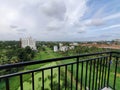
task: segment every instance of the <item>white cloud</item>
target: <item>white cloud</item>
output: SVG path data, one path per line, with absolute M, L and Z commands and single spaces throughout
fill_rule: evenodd
M 82 24 L 86 27 L 91 26 L 100 26 L 104 24 L 104 21 L 102 19 L 98 18 L 94 18 L 92 19 L 84 20 Z
M 48 31 L 51 30 L 57 30 L 57 31 L 63 28 L 64 28 L 65 23 L 61 21 L 56 20 L 52 20 L 54 21 L 49 22 L 47 26 L 46 27 Z
M 82 25 L 89 26 L 100 26 L 106 24 L 108 20 L 112 20 L 118 18 L 120 18 L 120 13 L 118 12 L 114 13 L 116 12 L 110 14 L 106 14 L 108 13 L 104 10 L 106 10 L 110 7 L 110 3 L 108 3 L 104 5 L 98 9 L 97 10 L 95 13 L 93 13 L 92 17 L 88 19 L 83 21 Z M 95 6 L 94 7 L 95 9 Z M 89 12 L 89 9 L 88 10 Z
M 92 9 L 87 6 L 87 1 L 89 0 L 3 0 L 5 1 L 0 0 L 0 31 L 1 35 L 5 35 L 7 39 L 7 33 L 11 34 L 8 39 L 19 39 L 20 36 L 17 35 L 17 33 L 30 35 L 34 37 L 39 40 L 51 40 L 65 39 L 69 40 L 70 37 L 70 39 L 74 36 L 72 35 L 76 35 L 75 37 L 79 37 L 77 35 L 81 35 L 77 33 L 82 33 L 89 29 L 90 26 L 100 26 L 106 23 L 106 21 L 111 20 L 115 18 L 119 18 L 120 17 L 120 13 L 116 13 L 112 15 L 106 16 L 102 16 L 100 15 L 104 13 L 104 8 L 106 8 L 106 6 L 98 10 L 92 17 L 85 20 L 82 20 L 83 17 L 87 14 L 86 11 Z M 110 26 L 112 27 L 103 28 L 105 29 L 114 28 L 119 26 Z M 0 35 L 0 37 L 2 40 L 3 38 Z M 58 35 L 58 39 L 53 37 L 57 37 Z
M 82 21 L 83 23 L 82 24 L 81 23 L 79 23 L 79 26 L 83 25 L 84 27 L 88 27 L 88 26 L 101 26 L 106 24 L 108 20 L 112 20 L 116 18 L 120 18 L 120 13 L 114 13 L 114 14 L 108 16 L 104 16 L 104 17 L 99 16 L 100 12 L 99 12 L 99 14 L 98 13 L 94 15 L 93 18 Z M 101 11 L 101 10 L 100 10 Z M 102 13 L 101 13 L 102 14 Z M 95 16 L 95 17 L 94 17 Z M 112 26 L 111 27 L 112 27 Z
M 41 6 L 41 11 L 42 9 L 43 13 L 46 13 L 44 14 L 50 17 L 48 18 L 55 18 L 61 20 L 62 19 L 63 20 L 64 19 L 64 15 L 66 11 L 66 8 L 64 2 L 57 0 L 59 1 L 54 0 L 53 1 L 45 3 Z
M 117 18 L 120 18 L 120 13 L 116 13 L 111 15 L 110 15 L 103 18 L 104 21 Z
M 109 30 L 113 28 L 117 28 L 120 27 L 120 24 L 116 24 L 114 25 L 108 26 L 101 29 L 99 30 Z
M 11 8 L 10 7 L 0 6 L 0 24 L 3 24 L 1 25 L 6 24 L 10 24 L 10 23 L 18 18 L 19 18 L 19 14 L 18 11 Z
M 71 0 L 67 1 L 65 0 L 66 4 L 65 2 L 67 9 L 65 17 L 66 15 L 66 18 L 65 18 L 68 23 L 73 24 L 76 22 L 78 22 L 85 13 L 87 9 L 87 5 L 86 4 L 87 0 Z

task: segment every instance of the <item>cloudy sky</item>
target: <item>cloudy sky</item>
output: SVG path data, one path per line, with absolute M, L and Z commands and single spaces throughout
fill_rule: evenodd
M 20 37 L 24 37 L 31 36 L 35 39 L 37 40 L 58 41 L 77 41 L 104 40 L 111 40 L 120 38 L 120 0 L 70 0 L 0 0 L 0 40 L 19 40 Z

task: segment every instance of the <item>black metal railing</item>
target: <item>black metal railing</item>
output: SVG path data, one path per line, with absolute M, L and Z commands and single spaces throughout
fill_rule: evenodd
M 100 90 L 105 87 L 109 87 L 113 89 L 114 90 L 120 90 L 118 89 L 117 88 L 116 80 L 117 76 L 117 72 L 119 56 L 120 53 L 118 52 L 102 52 L 100 53 L 86 54 L 74 56 L 65 57 L 61 58 L 50 59 L 44 60 L 35 61 L 23 62 L 14 64 L 2 65 L 0 67 L 0 74 L 1 72 L 0 79 L 0 90 Z M 35 65 L 35 68 L 31 70 L 31 67 L 34 67 Z

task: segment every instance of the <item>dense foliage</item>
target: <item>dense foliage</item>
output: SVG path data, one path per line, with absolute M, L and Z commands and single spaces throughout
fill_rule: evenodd
M 35 55 L 35 51 L 33 50 L 28 46 L 25 48 L 20 48 L 19 42 L 17 41 L 1 41 L 0 44 L 0 64 L 8 64 L 20 62 L 32 60 L 32 57 L 33 59 Z

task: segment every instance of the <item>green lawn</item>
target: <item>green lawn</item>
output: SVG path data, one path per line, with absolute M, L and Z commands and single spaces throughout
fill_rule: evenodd
M 40 90 L 38 89 L 42 88 L 42 72 L 37 72 L 34 74 L 35 84 L 35 90 Z M 51 80 L 50 75 L 51 77 L 51 70 L 45 70 L 44 73 L 44 78 L 45 84 L 44 82 L 45 88 L 46 90 L 50 90 L 50 86 Z M 32 78 L 31 78 L 23 83 L 24 89 L 25 90 L 32 90 L 32 83 L 29 82 L 32 81 Z M 53 75 L 54 79 L 53 77 L 53 82 L 54 82 L 58 83 L 57 79 L 58 81 L 58 79 L 57 75 L 58 77 L 58 69 L 54 69 Z M 42 68 L 44 67 L 56 65 L 56 63 L 54 62 L 49 64 L 48 64 L 40 68 Z M 20 90 L 20 87 L 17 89 Z M 62 82 L 62 81 L 63 80 L 59 81 Z M 62 83 L 61 82 L 61 84 L 62 84 Z

